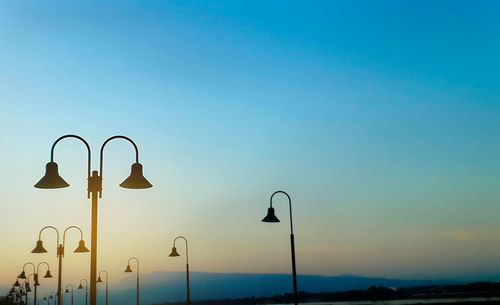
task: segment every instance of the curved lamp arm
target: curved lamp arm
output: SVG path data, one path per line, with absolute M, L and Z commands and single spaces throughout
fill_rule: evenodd
M 67 290 L 69 285 L 70 288 L 71 286 L 71 292 L 73 295 L 73 285 L 71 284 L 67 284 L 66 287 Z
M 103 175 L 102 176 L 103 170 L 103 154 L 104 148 L 109 141 L 119 138 L 124 139 L 130 142 L 133 146 L 135 150 L 136 162 L 137 163 L 139 162 L 138 151 L 137 145 L 134 142 L 134 141 L 127 137 L 122 135 L 117 135 L 109 138 L 102 144 L 100 152 L 100 171 L 99 171 L 101 178 Z
M 128 261 L 128 265 L 130 265 L 130 261 L 133 260 L 135 260 L 137 267 L 137 278 L 139 275 L 139 260 L 135 257 L 131 257 Z
M 53 160 L 54 150 L 57 143 L 63 139 L 66 138 L 70 137 L 78 139 L 84 143 L 87 149 L 88 153 L 88 178 L 90 177 L 91 167 L 91 152 L 89 144 L 81 137 L 77 135 L 70 134 L 62 136 L 55 141 L 52 146 L 51 151 L 51 162 L 53 162 Z
M 80 282 L 80 286 L 83 280 L 84 281 L 85 281 L 86 286 L 85 286 L 87 290 L 88 282 L 86 279 L 81 279 Z
M 181 238 L 184 239 L 186 247 L 186 261 L 188 264 L 188 243 L 187 239 L 183 236 L 179 236 L 175 238 L 173 244 L 174 248 L 175 247 L 175 243 L 177 239 Z
M 50 270 L 50 267 L 48 263 L 46 262 L 42 262 L 38 263 L 36 270 L 36 274 L 39 274 L 39 268 L 41 264 L 45 264 L 46 265 L 48 270 Z
M 44 230 L 49 228 L 55 230 L 57 234 L 57 242 L 56 249 L 57 247 L 56 255 L 58 255 L 58 249 L 60 244 L 59 241 L 59 232 L 56 227 L 50 226 L 46 226 L 40 230 L 39 235 L 39 240 L 41 240 L 41 235 Z
M 33 268 L 33 272 L 36 272 L 36 268 L 34 264 L 30 262 L 28 262 L 24 264 L 22 270 L 23 271 L 25 271 L 25 267 L 28 265 L 31 265 Z
M 83 239 L 83 232 L 79 227 L 75 226 L 70 226 L 64 230 L 63 235 L 63 249 L 65 246 L 65 235 L 68 230 L 74 228 L 74 229 L 78 229 L 80 231 L 81 239 L 82 241 Z
M 101 270 L 98 275 L 100 277 L 102 272 L 104 272 L 106 275 L 106 282 L 108 282 L 108 278 L 109 276 L 107 271 L 105 270 Z
M 272 201 L 274 196 L 279 193 L 283 194 L 287 196 L 289 202 L 290 214 L 290 222 L 291 234 L 293 234 L 293 230 L 292 215 L 292 210 L 291 199 L 289 195 L 285 192 L 280 190 L 273 193 L 270 198 L 270 207 L 272 207 Z

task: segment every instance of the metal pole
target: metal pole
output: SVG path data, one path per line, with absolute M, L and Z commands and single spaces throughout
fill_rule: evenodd
M 297 283 L 296 272 L 295 253 L 294 234 L 292 234 L 290 235 L 291 245 L 291 252 L 292 264 L 293 282 L 294 302 L 295 305 L 298 305 L 298 300 Z
M 34 285 L 34 305 L 37 305 L 37 285 Z M 34 279 L 34 283 L 36 283 L 36 280 L 38 275 L 35 272 Z
M 90 279 L 90 305 L 97 305 L 96 296 L 96 283 L 97 271 L 97 233 L 98 211 L 98 193 L 102 188 L 102 178 L 98 176 L 98 172 L 93 170 L 92 175 L 89 179 L 89 190 L 92 194 L 92 206 L 91 229 L 91 256 Z
M 186 267 L 186 271 L 187 287 L 187 305 L 190 305 L 190 293 L 189 276 L 189 265 L 187 262 Z
M 58 252 L 58 282 L 57 299 L 57 303 L 58 305 L 62 305 L 63 304 L 62 302 L 61 289 L 61 284 L 62 278 L 61 280 L 62 274 L 62 257 L 63 249 L 62 245 L 59 245 L 57 252 Z
M 106 277 L 106 305 L 108 305 L 108 283 L 107 274 Z
M 139 305 L 139 268 L 138 266 L 137 277 L 137 305 Z

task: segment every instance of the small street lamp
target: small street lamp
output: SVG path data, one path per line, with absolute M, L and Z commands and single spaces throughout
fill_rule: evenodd
M 82 282 L 83 281 L 84 281 L 86 285 L 85 286 L 85 305 L 87 305 L 88 295 L 88 281 L 86 279 L 82 279 L 80 282 L 79 287 L 76 289 L 83 289 Z
M 66 287 L 65 293 L 70 293 L 70 290 L 69 292 L 68 287 L 71 287 L 71 305 L 75 304 L 74 303 L 73 292 L 73 286 L 70 284 L 69 283 Z
M 188 250 L 188 242 L 186 238 L 182 236 L 179 236 L 174 239 L 174 241 L 172 251 L 169 256 L 170 257 L 176 257 L 180 256 L 176 249 L 175 244 L 176 240 L 180 238 L 184 239 L 186 247 L 186 271 L 187 291 L 187 305 L 190 305 L 190 293 L 189 274 L 189 269 Z
M 57 301 L 58 305 L 62 305 L 61 295 L 62 275 L 62 260 L 64 256 L 65 244 L 65 240 L 66 232 L 70 229 L 76 229 L 80 231 L 80 236 L 81 236 L 78 247 L 73 251 L 76 253 L 84 253 L 89 252 L 85 245 L 83 238 L 83 231 L 79 227 L 75 226 L 70 226 L 65 229 L 63 233 L 62 244 L 60 244 L 59 235 L 59 231 L 55 227 L 51 226 L 46 226 L 40 230 L 39 234 L 39 238 L 36 244 L 36 247 L 30 252 L 35 253 L 47 253 L 47 250 L 43 247 L 43 243 L 41 238 L 42 232 L 46 229 L 52 229 L 56 231 L 57 235 L 57 242 L 56 255 L 58 258 L 58 278 Z
M 137 305 L 139 305 L 139 261 L 137 258 L 133 257 L 132 257 L 128 260 L 128 264 L 125 271 L 124 272 L 128 273 L 133 272 L 130 266 L 130 262 L 131 260 L 135 260 L 136 261 L 137 269 L 137 280 L 136 293 Z
M 268 212 L 266 216 L 262 220 L 262 222 L 275 223 L 280 221 L 275 215 L 274 209 L 272 206 L 272 201 L 274 196 L 279 193 L 283 194 L 287 196 L 289 202 L 290 214 L 290 223 L 291 235 L 290 233 L 291 250 L 292 268 L 293 282 L 294 304 L 298 305 L 298 296 L 297 287 L 296 272 L 295 253 L 295 249 L 293 229 L 292 218 L 292 213 L 291 198 L 286 192 L 282 191 L 276 191 L 271 195 L 270 200 L 270 207 L 268 208 Z
M 103 273 L 103 271 L 106 275 L 106 282 L 105 286 L 106 296 L 106 305 L 108 305 L 108 280 L 109 276 L 107 271 L 105 270 L 101 270 L 99 273 L 98 278 L 96 282 L 99 283 L 103 282 L 101 278 L 101 273 Z

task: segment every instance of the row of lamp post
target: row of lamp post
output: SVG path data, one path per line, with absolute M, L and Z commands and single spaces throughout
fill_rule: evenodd
M 92 199 L 91 216 L 91 253 L 90 276 L 90 305 L 96 305 L 97 262 L 97 227 L 98 197 L 101 198 L 102 194 L 103 164 L 103 152 L 106 144 L 115 139 L 121 139 L 126 140 L 132 144 L 135 150 L 135 162 L 131 167 L 131 174 L 119 185 L 124 188 L 135 189 L 144 189 L 152 187 L 148 180 L 143 176 L 143 168 L 141 163 L 139 163 L 139 155 L 137 146 L 131 139 L 125 136 L 119 135 L 108 138 L 102 145 L 100 151 L 100 166 L 99 171 L 91 171 L 91 150 L 89 145 L 86 140 L 77 135 L 68 134 L 58 138 L 53 144 L 51 148 L 50 161 L 46 166 L 46 173 L 35 186 L 36 188 L 47 189 L 54 189 L 67 187 L 70 185 L 58 174 L 58 166 L 54 159 L 54 150 L 57 143 L 66 138 L 74 138 L 79 140 L 85 144 L 88 154 L 88 170 L 87 174 L 88 182 L 87 197 Z M 295 305 L 298 305 L 298 300 L 295 257 L 295 245 L 293 229 L 291 198 L 285 191 L 277 191 L 272 194 L 270 198 L 270 206 L 267 214 L 262 221 L 272 223 L 279 222 L 272 207 L 273 197 L 279 193 L 284 194 L 288 198 L 290 211 L 290 227 L 291 231 L 290 236 L 292 267 L 292 276 L 294 300 Z M 189 287 L 189 269 L 187 245 L 187 240 L 183 237 L 186 242 L 186 268 L 187 290 L 187 303 L 190 304 Z M 130 265 L 131 259 L 135 259 L 137 266 L 137 304 L 139 305 L 139 261 L 135 258 L 130 258 L 128 266 L 125 272 L 132 272 Z M 62 267 L 62 257 L 64 254 L 64 241 L 61 250 L 58 242 L 59 273 Z M 59 274 L 58 278 L 58 305 L 61 305 L 61 290 L 60 283 L 61 277 Z M 168 256 L 179 256 L 175 247 L 175 238 L 172 253 Z M 83 244 L 83 234 L 80 242 Z

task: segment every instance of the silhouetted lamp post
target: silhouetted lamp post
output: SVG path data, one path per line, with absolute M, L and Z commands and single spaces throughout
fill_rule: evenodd
M 74 303 L 74 301 L 73 286 L 70 284 L 69 283 L 66 287 L 65 293 L 70 293 L 70 290 L 69 292 L 68 287 L 71 287 L 71 305 L 75 304 Z
M 290 226 L 291 232 L 290 236 L 291 248 L 292 270 L 293 280 L 294 304 L 298 305 L 298 296 L 297 287 L 296 272 L 295 253 L 295 249 L 293 229 L 292 214 L 291 198 L 286 192 L 282 191 L 276 191 L 271 195 L 270 200 L 270 207 L 268 208 L 268 212 L 266 216 L 262 220 L 262 222 L 275 223 L 280 221 L 275 215 L 274 207 L 273 209 L 272 205 L 272 201 L 274 196 L 279 193 L 284 194 L 288 198 L 290 211 Z
M 62 244 L 59 243 L 59 231 L 55 227 L 51 226 L 46 226 L 40 230 L 39 234 L 39 238 L 36 244 L 36 247 L 30 252 L 35 253 L 45 253 L 48 251 L 43 247 L 43 243 L 41 237 L 42 232 L 46 229 L 52 229 L 56 231 L 57 235 L 57 248 L 56 255 L 58 258 L 58 280 L 57 299 L 58 305 L 62 305 L 61 295 L 62 271 L 62 260 L 64 256 L 65 244 L 65 240 L 66 232 L 70 229 L 76 229 L 80 231 L 81 238 L 78 247 L 73 251 L 76 253 L 84 253 L 89 252 L 85 245 L 83 238 L 83 232 L 79 227 L 75 226 L 70 226 L 65 229 L 63 233 Z
M 83 281 L 84 281 L 86 285 L 85 288 L 85 305 L 87 305 L 88 297 L 88 283 L 86 279 L 82 279 L 80 282 L 79 287 L 76 289 L 83 289 L 82 282 Z
M 101 278 L 101 273 L 103 273 L 103 271 L 106 275 L 106 282 L 105 286 L 106 296 L 106 305 L 108 305 L 108 282 L 109 276 L 107 271 L 105 270 L 101 270 L 99 273 L 98 280 L 97 278 L 97 283 L 99 283 L 103 282 Z
M 137 278 L 136 297 L 137 301 L 137 305 L 139 305 L 139 261 L 137 258 L 133 257 L 128 260 L 128 264 L 125 271 L 123 272 L 129 273 L 133 272 L 130 266 L 130 262 L 131 260 L 135 260 L 136 261 L 137 269 L 137 274 L 136 272 Z
M 41 285 L 40 284 L 38 278 L 40 265 L 44 264 L 45 265 L 47 266 L 47 271 L 45 275 L 44 274 L 44 278 L 51 278 L 53 277 L 50 272 L 50 268 L 48 263 L 44 262 L 39 262 L 41 263 L 38 263 L 34 273 L 33 279 L 34 278 L 33 282 L 34 290 L 34 305 L 38 304 L 37 303 L 37 287 Z M 23 272 L 20 274 L 23 275 Z
M 132 164 L 130 176 L 119 185 L 124 188 L 135 189 L 143 189 L 153 187 L 143 175 L 142 170 L 142 164 L 139 163 L 138 150 L 136 145 L 130 138 L 119 135 L 108 138 L 102 145 L 100 151 L 100 171 L 93 171 L 91 176 L 91 152 L 89 144 L 79 135 L 69 135 L 65 135 L 57 139 L 53 144 L 51 148 L 51 154 L 50 161 L 46 166 L 46 173 L 35 186 L 37 188 L 48 189 L 52 189 L 68 187 L 69 185 L 63 178 L 59 176 L 57 163 L 54 162 L 54 149 L 57 143 L 63 139 L 71 137 L 82 141 L 86 146 L 88 153 L 88 198 L 92 197 L 91 247 L 90 285 L 90 292 L 91 296 L 90 301 L 90 305 L 96 305 L 96 290 L 97 268 L 97 226 L 98 196 L 101 198 L 102 194 L 103 164 L 103 151 L 106 144 L 110 141 L 118 138 L 127 140 L 132 144 L 135 150 L 135 163 Z
M 189 275 L 189 269 L 188 250 L 188 242 L 186 238 L 182 236 L 179 236 L 174 239 L 174 241 L 172 251 L 169 256 L 170 257 L 176 257 L 180 256 L 176 249 L 175 244 L 176 240 L 180 238 L 184 239 L 186 247 L 186 271 L 187 291 L 187 304 L 190 305 L 190 294 Z

